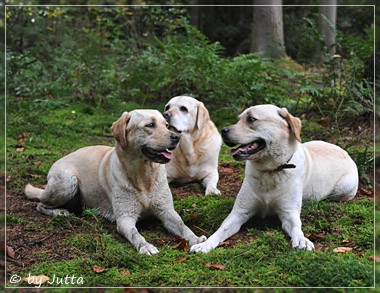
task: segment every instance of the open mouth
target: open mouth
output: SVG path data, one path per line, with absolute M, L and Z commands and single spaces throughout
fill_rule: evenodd
M 179 130 L 175 127 L 171 125 L 169 125 L 168 129 L 171 131 L 175 132 L 176 134 L 180 134 L 183 132 Z
M 247 160 L 249 156 L 256 153 L 265 148 L 266 144 L 264 140 L 263 139 L 259 139 L 248 144 L 242 145 L 235 149 L 231 150 L 231 154 L 235 160 L 239 161 L 240 160 Z
M 158 150 L 154 149 L 144 146 L 142 149 L 143 154 L 150 160 L 157 163 L 164 164 L 168 163 L 173 157 L 172 151 L 176 148 L 175 147 L 171 147 L 164 150 Z

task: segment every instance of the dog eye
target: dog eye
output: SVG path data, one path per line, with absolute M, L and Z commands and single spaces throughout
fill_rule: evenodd
M 180 111 L 187 113 L 188 111 L 188 109 L 186 107 L 182 106 L 180 107 Z
M 164 111 L 168 111 L 170 108 L 170 106 L 168 105 L 166 105 Z
M 258 119 L 255 119 L 255 118 L 251 116 L 247 116 L 247 122 L 252 123 L 256 121 Z
M 146 127 L 150 128 L 154 128 L 155 127 L 155 123 L 152 122 L 152 123 L 146 125 Z

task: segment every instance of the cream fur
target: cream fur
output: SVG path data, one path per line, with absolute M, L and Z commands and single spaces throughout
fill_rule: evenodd
M 180 217 L 174 210 L 172 196 L 167 180 L 165 166 L 161 163 L 170 157 L 170 152 L 165 149 L 173 148 L 177 145 L 179 137 L 167 129 L 165 119 L 157 110 L 136 110 L 129 113 L 125 112 L 113 125 L 112 129 L 116 142 L 115 147 L 99 146 L 91 146 L 80 149 L 62 158 L 53 164 L 48 174 L 48 183 L 45 190 L 36 188 L 28 184 L 25 189 L 26 196 L 31 199 L 37 199 L 41 202 L 36 206 L 39 212 L 52 216 L 69 214 L 66 206 L 76 200 L 81 202 L 85 207 L 97 209 L 101 215 L 110 220 L 116 222 L 118 232 L 128 239 L 139 253 L 150 255 L 157 253 L 158 249 L 151 244 L 136 230 L 136 222 L 145 212 L 150 212 L 163 222 L 164 226 L 172 233 L 185 239 L 192 245 L 204 241 L 206 237 L 198 237 L 185 225 Z M 142 150 L 149 147 L 149 156 Z
M 240 115 L 238 123 L 222 130 L 223 138 L 226 143 L 230 145 L 236 144 L 243 145 L 239 150 L 247 149 L 247 145 L 259 139 L 265 140 L 266 144 L 265 148 L 255 153 L 250 153 L 244 158 L 245 152 L 233 151 L 237 159 L 247 159 L 244 180 L 232 210 L 219 229 L 205 242 L 191 246 L 191 252 L 202 252 L 206 253 L 215 248 L 218 244 L 239 231 L 241 226 L 256 213 L 262 216 L 277 214 L 281 221 L 283 230 L 290 236 L 293 248 L 313 250 L 315 245 L 303 235 L 300 216 L 303 200 L 321 200 L 325 199 L 346 201 L 352 199 L 356 194 L 358 186 L 358 171 L 355 163 L 345 151 L 339 147 L 322 141 L 313 141 L 302 144 L 300 140 L 301 121 L 294 117 L 285 110 L 272 105 L 260 105 L 249 108 Z M 295 164 L 295 168 L 281 168 L 285 164 Z

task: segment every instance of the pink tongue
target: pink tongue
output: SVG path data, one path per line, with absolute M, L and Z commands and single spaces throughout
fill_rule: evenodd
M 243 146 L 238 147 L 237 149 L 231 150 L 231 156 L 233 156 L 240 153 L 245 153 L 249 151 L 250 150 L 255 150 L 253 149 L 257 148 L 257 144 L 253 143 L 255 144 L 251 144 Z
M 166 158 L 170 160 L 171 160 L 173 156 L 171 152 L 164 151 L 159 153 L 164 156 Z

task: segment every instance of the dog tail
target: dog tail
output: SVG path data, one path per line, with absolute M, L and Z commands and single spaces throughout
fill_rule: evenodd
M 43 189 L 38 188 L 34 187 L 31 184 L 27 184 L 27 185 L 24 192 L 27 198 L 28 197 L 30 199 L 41 199 L 42 193 L 43 193 Z

